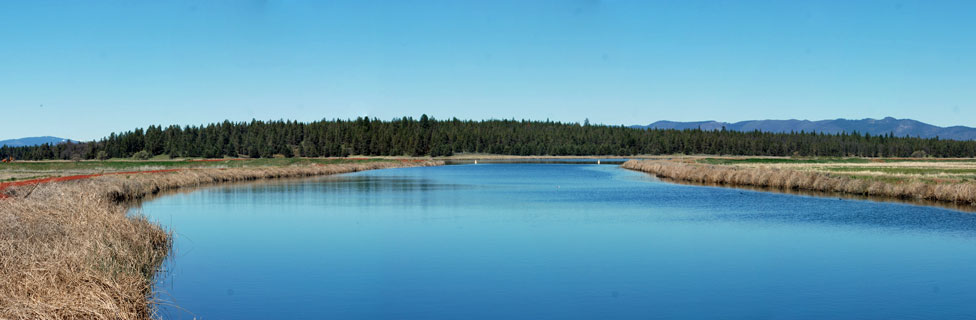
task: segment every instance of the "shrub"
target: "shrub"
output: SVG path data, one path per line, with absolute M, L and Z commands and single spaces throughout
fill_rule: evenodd
M 98 151 L 96 154 L 95 158 L 98 160 L 105 160 L 109 159 L 109 156 L 106 151 Z
M 133 159 L 140 160 L 147 160 L 151 158 L 151 154 L 148 152 L 144 150 L 134 153 L 133 155 Z

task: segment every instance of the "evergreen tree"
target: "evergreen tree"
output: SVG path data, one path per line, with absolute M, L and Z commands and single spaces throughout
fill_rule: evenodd
M 908 157 L 923 154 L 930 157 L 976 157 L 976 142 L 945 140 L 937 138 L 897 137 L 890 133 L 876 136 L 854 132 L 834 134 L 806 132 L 777 133 L 728 131 L 639 129 L 625 127 L 543 121 L 505 120 L 467 121 L 456 119 L 440 121 L 423 114 L 419 119 L 405 117 L 386 121 L 363 117 L 352 120 L 324 120 L 307 123 L 292 121 L 274 121 L 224 122 L 199 126 L 155 126 L 112 134 L 98 141 L 19 147 L 0 146 L 0 157 L 29 160 L 58 159 L 128 158 L 143 150 L 151 156 L 166 154 L 172 157 L 272 157 L 276 154 L 311 157 L 343 157 L 351 154 L 378 156 L 443 156 L 459 153 L 488 153 L 514 155 L 586 155 L 697 154 L 769 156 L 815 156 Z

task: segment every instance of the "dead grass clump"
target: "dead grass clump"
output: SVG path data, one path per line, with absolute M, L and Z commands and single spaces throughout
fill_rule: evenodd
M 147 299 L 153 274 L 169 249 L 169 237 L 163 230 L 142 218 L 128 218 L 124 207 L 87 192 L 81 185 L 46 188 L 43 200 L 12 198 L 0 201 L 0 247 L 0 318 L 19 319 L 127 319 L 148 318 L 151 308 Z
M 976 205 L 976 183 L 968 182 L 928 184 L 917 181 L 898 183 L 853 178 L 812 171 L 789 169 L 780 167 L 715 165 L 659 160 L 630 160 L 621 165 L 625 168 L 649 173 L 665 178 L 696 183 L 749 186 L 789 190 L 802 190 L 845 193 L 858 195 L 941 201 Z
M 177 172 L 106 176 L 83 180 L 20 187 L 5 190 L 10 198 L 0 199 L 0 319 L 145 319 L 154 317 L 151 300 L 153 277 L 171 247 L 170 236 L 166 231 L 142 217 L 128 216 L 124 201 L 141 198 L 167 190 L 226 182 L 289 177 L 324 175 L 383 168 L 437 165 L 441 162 L 376 162 L 294 167 L 261 167 L 226 169 L 188 169 Z

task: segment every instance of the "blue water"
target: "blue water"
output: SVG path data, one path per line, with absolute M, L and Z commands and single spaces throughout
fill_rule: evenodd
M 175 251 L 159 280 L 157 297 L 173 305 L 162 306 L 160 314 L 175 319 L 276 319 L 301 318 L 342 319 L 834 319 L 971 319 L 976 317 L 976 214 L 902 204 L 789 195 L 724 188 L 670 184 L 616 166 L 557 164 L 480 164 L 370 171 L 315 179 L 218 187 L 159 198 L 137 209 L 175 232 Z

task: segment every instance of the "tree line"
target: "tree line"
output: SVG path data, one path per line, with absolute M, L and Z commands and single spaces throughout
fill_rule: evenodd
M 223 157 L 344 157 L 352 155 L 385 156 L 447 156 L 459 153 L 479 153 L 509 155 L 609 155 L 628 156 L 632 155 L 691 154 L 766 156 L 811 156 L 908 157 L 925 155 L 936 157 L 976 157 L 976 142 L 854 133 L 829 134 L 806 132 L 774 133 L 755 131 L 644 129 L 615 126 L 524 120 L 436 120 L 425 115 L 417 119 L 405 117 L 387 121 L 363 117 L 352 120 L 324 120 L 312 122 L 278 121 L 223 122 L 197 126 L 151 126 L 111 135 L 97 141 L 16 147 L 0 146 L 0 157 L 28 160 L 62 159 L 67 160 L 119 158 L 148 158 L 153 156 L 218 158 Z

